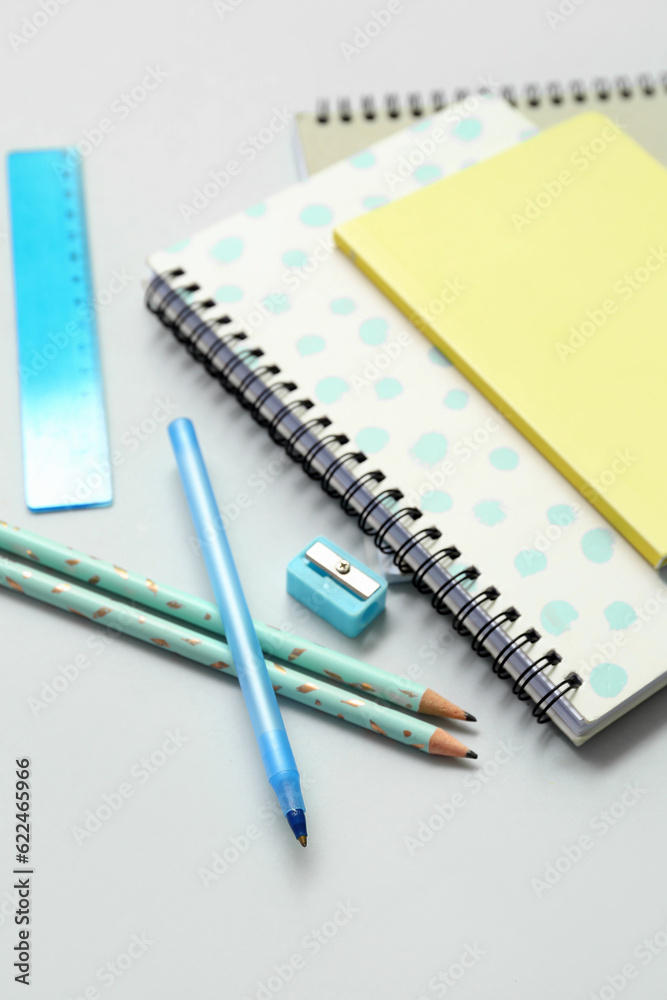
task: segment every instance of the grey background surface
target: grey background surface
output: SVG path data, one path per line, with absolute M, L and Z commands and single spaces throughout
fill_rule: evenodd
M 105 116 L 115 127 L 84 162 L 96 289 L 122 269 L 132 278 L 99 317 L 112 448 L 119 452 L 111 508 L 35 516 L 23 503 L 10 255 L 5 199 L 0 200 L 0 415 L 0 517 L 202 595 L 210 593 L 203 567 L 189 543 L 190 527 L 162 417 L 185 413 L 195 420 L 222 503 L 249 492 L 253 501 L 229 527 L 254 614 L 403 672 L 412 664 L 422 679 L 477 714 L 481 723 L 464 734 L 481 755 L 478 763 L 430 759 L 288 704 L 283 710 L 306 781 L 311 843 L 303 853 L 274 814 L 234 682 L 120 638 L 93 649 L 91 627 L 1 591 L 2 695 L 0 702 L 0 982 L 3 997 L 26 995 L 13 981 L 13 759 L 31 756 L 34 774 L 33 986 L 35 1000 L 161 998 L 330 1000 L 506 997 L 657 998 L 667 975 L 664 837 L 664 692 L 579 750 L 550 727 L 538 727 L 511 694 L 409 587 L 391 592 L 388 613 L 354 643 L 311 616 L 305 622 L 284 589 L 285 564 L 318 532 L 365 556 L 356 527 L 297 468 L 279 463 L 281 452 L 143 310 L 141 285 L 146 254 L 278 189 L 295 177 L 287 133 L 266 148 L 193 223 L 185 224 L 178 208 L 280 110 L 310 109 L 317 97 L 474 85 L 482 78 L 516 83 L 665 69 L 665 7 L 657 0 L 560 4 L 569 13 L 552 28 L 546 16 L 556 2 L 466 3 L 404 2 L 388 27 L 348 61 L 341 49 L 383 4 L 230 2 L 93 2 L 45 3 L 53 13 L 25 45 L 11 41 L 39 3 L 4 3 L 0 31 L 4 150 L 77 142 Z M 141 81 L 150 66 L 164 71 L 164 80 L 121 121 L 113 105 Z M 92 835 L 83 839 L 76 829 L 124 782 L 132 793 Z M 81 653 L 89 664 L 42 709 L 35 704 Z M 159 751 L 169 732 L 183 734 L 178 750 L 147 771 L 141 761 Z M 251 486 L 258 471 L 272 481 L 261 495 Z

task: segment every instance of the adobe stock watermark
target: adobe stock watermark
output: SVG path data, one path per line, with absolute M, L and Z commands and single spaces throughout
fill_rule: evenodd
M 521 553 L 526 553 L 528 558 L 534 557 L 535 552 L 544 554 L 560 541 L 582 512 L 582 506 L 577 503 L 557 505 L 550 513 L 550 523 L 542 530 L 537 531 L 529 544 L 521 548 Z M 629 449 L 617 449 L 606 468 L 591 476 L 589 482 L 583 485 L 580 492 L 594 507 L 601 496 L 603 498 L 625 473 L 637 463 L 638 459 Z
M 9 920 L 10 924 L 14 927 L 14 916 L 18 906 L 20 897 L 18 888 L 12 887 L 12 891 L 6 890 L 3 894 L 0 904 L 0 929 Z
M 565 194 L 582 174 L 589 170 L 623 132 L 618 124 L 611 122 L 600 131 L 600 136 L 595 136 L 589 143 L 581 145 L 570 154 L 568 161 L 573 169 L 563 168 L 557 176 L 544 181 L 537 192 L 525 202 L 522 212 L 512 212 L 511 220 L 518 234 L 534 224 L 552 204 Z
M 596 643 L 593 652 L 587 657 L 582 657 L 575 670 L 584 680 L 588 678 L 595 667 L 605 663 L 613 662 L 619 649 L 624 648 L 632 638 L 659 614 L 663 613 L 667 603 L 667 587 L 661 586 L 656 589 L 654 596 L 649 598 L 640 606 L 633 606 L 631 615 L 629 610 L 625 628 L 613 630 L 610 638 Z
M 613 294 L 603 300 L 598 306 L 587 310 L 584 318 L 577 324 L 571 324 L 569 328 L 569 336 L 566 341 L 558 341 L 555 346 L 556 352 L 561 362 L 565 363 L 573 356 L 603 328 L 612 316 L 616 315 L 623 304 L 629 302 L 651 279 L 654 274 L 662 269 L 667 260 L 667 251 L 661 247 L 651 247 L 644 261 L 613 284 Z
M 264 494 L 275 481 L 281 477 L 285 470 L 291 467 L 292 463 L 285 452 L 280 452 L 263 467 L 258 468 L 246 479 L 246 488 L 236 493 L 233 498 L 219 504 L 220 518 L 223 527 L 227 528 L 252 506 L 255 499 Z M 194 552 L 199 552 L 203 546 L 196 534 L 188 534 L 188 543 Z M 207 525 L 204 545 L 208 544 L 211 540 L 217 538 L 217 528 L 213 525 Z
M 488 951 L 476 942 L 472 944 L 465 944 L 457 960 L 453 961 L 446 969 L 440 970 L 428 980 L 427 987 L 429 995 L 421 994 L 416 1000 L 432 1000 L 433 996 L 443 997 L 449 994 L 465 977 L 469 971 L 475 967 Z
M 58 14 L 62 8 L 68 4 L 70 0 L 40 0 L 38 7 L 31 15 L 24 16 L 17 31 L 8 33 L 9 44 L 15 53 L 19 51 L 39 34 Z
M 85 642 L 86 650 L 91 651 L 77 653 L 71 661 L 59 667 L 49 680 L 43 680 L 37 695 L 30 695 L 27 699 L 27 704 L 32 713 L 36 717 L 55 703 L 96 660 L 104 652 L 115 642 L 116 633 L 108 629 L 104 629 L 89 635 Z
M 389 690 L 394 696 L 403 695 L 413 697 L 410 691 L 411 682 L 418 681 L 425 676 L 425 665 L 434 666 L 442 662 L 443 655 L 450 649 L 455 640 L 455 633 L 451 630 L 443 630 L 437 635 L 430 638 L 419 646 L 417 650 L 418 659 L 401 666 L 401 674 L 397 677 Z
M 54 165 L 55 172 L 60 175 L 75 165 L 80 157 L 85 159 L 101 146 L 107 136 L 115 132 L 119 123 L 125 121 L 163 82 L 169 75 L 157 66 L 146 66 L 142 79 L 128 90 L 123 92 L 111 103 L 108 114 L 99 119 L 92 127 L 84 129 L 80 138 L 71 148 L 63 162 Z
M 233 14 L 246 0 L 212 0 L 212 6 L 220 20 L 224 20 L 229 14 Z
M 279 280 L 282 287 L 273 289 L 260 300 L 256 299 L 251 302 L 247 310 L 242 314 L 235 314 L 235 319 L 245 331 L 257 331 L 266 320 L 285 311 L 289 305 L 289 300 L 283 288 L 289 291 L 295 291 L 308 281 L 335 252 L 335 245 L 331 234 L 319 238 L 308 254 L 298 256 L 298 263 L 291 264 L 282 273 Z
M 590 481 L 582 487 L 581 491 L 583 496 L 592 503 L 598 495 L 603 496 L 609 491 L 624 474 L 638 462 L 639 458 L 626 448 L 622 450 L 618 448 L 606 468 L 602 470 L 595 475 L 590 477 Z
M 116 448 L 111 451 L 109 460 L 98 461 L 94 463 L 93 468 L 85 477 L 78 479 L 72 492 L 63 495 L 63 503 L 72 505 L 90 498 L 93 491 L 99 489 L 103 482 L 111 477 L 112 471 L 122 466 L 126 461 L 129 454 L 133 454 L 165 424 L 178 409 L 178 404 L 168 396 L 164 398 L 155 398 L 153 410 L 141 420 L 122 433 L 120 437 L 122 449 Z
M 665 924 L 649 937 L 643 939 L 632 951 L 632 956 L 635 961 L 629 961 L 623 964 L 618 972 L 607 974 L 603 985 L 594 990 L 590 989 L 586 996 L 586 1000 L 614 1000 L 633 981 L 637 979 L 642 969 L 652 964 L 655 959 L 662 956 L 667 948 L 667 924 Z
M 304 969 L 309 958 L 318 955 L 353 919 L 361 910 L 349 899 L 344 902 L 339 900 L 332 915 L 318 927 L 313 928 L 301 938 L 300 945 L 301 950 L 295 952 L 282 962 L 275 964 L 266 979 L 257 981 L 252 993 L 245 993 L 241 1000 L 269 1000 L 282 991 L 285 986 L 293 980 L 296 973 Z
M 365 51 L 373 41 L 389 27 L 397 16 L 404 10 L 401 0 L 388 0 L 386 7 L 371 10 L 368 20 L 354 29 L 351 41 L 343 41 L 339 43 L 339 49 L 348 65 L 358 55 Z
M 431 299 L 426 305 L 420 306 L 416 312 L 410 314 L 410 320 L 424 333 L 428 333 L 429 325 L 445 312 L 448 306 L 452 306 L 468 288 L 458 277 L 452 277 L 444 282 L 437 296 Z
M 456 791 L 447 799 L 434 805 L 432 813 L 419 821 L 412 834 L 403 836 L 403 843 L 409 855 L 413 856 L 433 840 L 455 817 L 464 808 L 486 788 L 491 781 L 515 758 L 522 748 L 510 739 L 498 744 L 494 754 L 472 773 L 465 776 L 462 783 L 463 790 Z
M 480 88 L 479 92 L 469 95 L 462 100 L 438 113 L 437 122 L 424 134 L 417 134 L 414 143 L 414 149 L 400 157 L 393 171 L 385 171 L 383 179 L 389 191 L 393 193 L 410 179 L 418 168 L 426 163 L 440 145 L 449 139 L 449 130 L 477 113 L 482 103 L 493 93 L 497 91 L 500 85 L 491 79 L 479 78 Z
M 189 741 L 190 737 L 177 732 L 167 731 L 160 746 L 131 766 L 128 780 L 121 782 L 115 790 L 103 793 L 101 800 L 95 808 L 88 810 L 80 824 L 71 826 L 70 831 L 76 844 L 80 847 L 105 825 L 115 814 L 119 812 L 130 798 L 134 797 L 137 788 L 146 784 L 167 762 L 175 754 Z
M 395 364 L 405 351 L 414 341 L 414 335 L 410 330 L 400 331 L 395 338 L 386 342 L 371 359 L 365 362 L 360 374 L 353 374 L 349 376 L 350 385 L 354 393 L 357 394 L 373 386 Z
M 203 887 L 208 890 L 216 883 L 246 855 L 254 843 L 261 839 L 267 830 L 271 829 L 278 820 L 282 820 L 283 813 L 275 796 L 267 800 L 259 811 L 255 822 L 247 825 L 241 832 L 228 838 L 212 855 L 207 867 L 199 868 L 197 874 Z M 304 792 L 314 784 L 314 778 L 301 774 L 301 787 Z
M 482 423 L 472 431 L 466 434 L 452 445 L 448 457 L 425 473 L 425 477 L 420 484 L 405 491 L 403 501 L 409 505 L 420 506 L 423 496 L 435 490 L 444 489 L 450 479 L 454 477 L 463 465 L 470 461 L 480 450 L 484 448 L 496 433 L 501 429 L 502 425 L 500 418 L 489 414 Z
M 64 350 L 73 344 L 88 328 L 88 324 L 103 310 L 135 279 L 134 275 L 122 268 L 113 270 L 111 276 L 102 288 L 95 293 L 92 302 L 85 302 L 78 306 L 75 313 L 76 318 L 67 323 L 62 330 L 48 332 L 39 349 L 33 348 L 29 359 L 19 365 L 21 380 L 26 384 L 41 372 Z
M 643 796 L 649 791 L 637 781 L 632 784 L 627 784 L 617 799 L 606 808 L 595 814 L 588 823 L 588 832 L 583 833 L 571 844 L 561 846 L 560 853 L 553 861 L 547 862 L 540 877 L 531 877 L 530 884 L 536 896 L 540 898 L 551 891 L 604 838 L 625 818 Z
M 237 158 L 230 159 L 221 168 L 210 170 L 204 183 L 193 191 L 188 202 L 179 204 L 179 212 L 182 220 L 187 223 L 196 218 L 229 187 L 233 178 L 240 176 L 244 164 L 250 164 L 263 151 L 292 123 L 293 115 L 285 109 L 274 108 L 272 116 L 266 125 L 259 129 L 257 133 L 248 135 L 237 147 Z
M 561 0 L 556 9 L 548 9 L 545 13 L 546 20 L 553 31 L 560 25 L 568 20 L 587 0 Z
M 532 550 L 544 554 L 555 544 L 559 541 L 577 519 L 583 510 L 579 503 L 570 503 L 555 511 L 549 524 L 542 530 L 538 530 L 529 545 L 522 550 Z
M 103 995 L 96 984 L 102 984 L 106 990 L 111 988 L 120 978 L 124 977 L 134 964 L 144 956 L 150 947 L 154 944 L 154 940 L 149 939 L 146 932 L 132 934 L 124 950 L 100 966 L 95 972 L 95 982 L 72 994 L 68 995 L 67 1000 L 101 1000 Z

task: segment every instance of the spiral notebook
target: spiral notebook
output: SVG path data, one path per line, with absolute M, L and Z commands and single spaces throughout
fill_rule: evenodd
M 544 86 L 529 84 L 519 90 L 511 86 L 498 87 L 498 93 L 540 128 L 546 128 L 584 110 L 599 110 L 616 121 L 651 154 L 667 166 L 667 130 L 664 126 L 667 115 L 667 75 L 640 74 L 636 79 L 621 77 L 614 80 L 598 78 L 589 85 L 579 80 L 566 84 L 551 82 Z M 448 104 L 445 91 L 435 91 L 425 100 L 417 93 L 410 94 L 404 103 L 391 93 L 381 103 L 368 96 L 355 108 L 349 98 L 341 98 L 332 106 L 328 100 L 321 100 L 313 113 L 298 113 L 296 121 L 300 160 L 304 174 L 311 174 L 355 153 L 428 115 L 442 110 Z M 472 98 L 471 92 L 460 88 L 453 91 L 451 98 L 454 103 Z
M 487 662 L 489 671 L 508 682 L 541 723 L 550 719 L 577 744 L 582 742 L 667 682 L 662 652 L 667 641 L 663 612 L 667 589 L 653 570 L 544 459 L 333 245 L 333 226 L 534 135 L 535 126 L 500 99 L 479 97 L 474 104 L 454 106 L 415 125 L 150 259 L 153 276 L 146 303 L 183 344 L 289 454 L 394 561 Z M 443 297 L 456 294 L 456 288 L 442 288 Z

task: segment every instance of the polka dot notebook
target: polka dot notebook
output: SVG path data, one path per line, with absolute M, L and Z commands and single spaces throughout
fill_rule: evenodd
M 146 304 L 291 455 L 394 560 L 469 639 L 488 667 L 527 701 L 539 721 L 551 720 L 576 743 L 582 742 L 667 682 L 662 651 L 667 641 L 667 588 L 647 563 L 341 252 L 333 247 L 333 227 L 522 142 L 537 130 L 525 117 L 495 97 L 474 96 L 379 142 L 374 146 L 150 258 L 153 273 Z M 438 292 L 444 310 L 461 292 L 454 278 Z

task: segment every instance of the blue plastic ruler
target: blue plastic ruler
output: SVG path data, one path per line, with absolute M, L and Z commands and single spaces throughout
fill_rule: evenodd
M 29 509 L 39 511 L 110 504 L 112 497 L 111 470 L 89 258 L 80 161 L 74 151 L 66 149 L 14 152 L 8 155 L 9 187 L 19 359 L 25 498 Z

